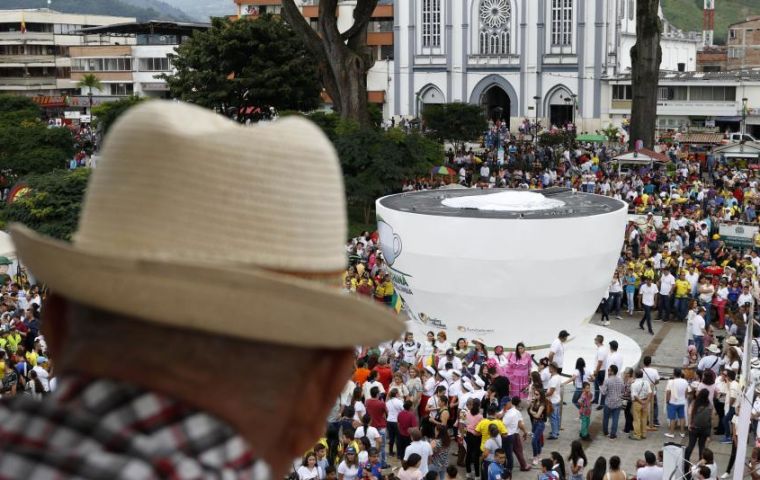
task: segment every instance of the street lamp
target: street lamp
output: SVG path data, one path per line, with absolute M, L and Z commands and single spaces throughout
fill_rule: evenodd
M 745 96 L 745 98 L 742 98 L 742 117 L 741 134 L 742 134 L 741 138 L 742 142 L 744 140 L 744 136 L 746 132 L 746 126 L 747 104 L 748 100 Z
M 574 125 L 575 127 L 576 121 L 577 99 L 577 94 L 571 94 L 573 106 L 572 119 L 573 126 Z
M 535 127 L 534 142 L 537 143 L 538 139 L 538 112 L 539 102 L 542 98 L 539 96 L 534 96 L 533 98 L 535 102 Z

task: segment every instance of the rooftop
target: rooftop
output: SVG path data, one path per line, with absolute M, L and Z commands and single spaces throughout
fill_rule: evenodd
M 200 23 L 180 22 L 157 20 L 152 20 L 145 22 L 133 22 L 113 24 L 87 28 L 80 30 L 84 34 L 97 34 L 101 33 L 129 35 L 188 35 L 197 30 L 207 30 L 212 26 L 207 23 Z
M 695 71 L 687 72 L 681 72 L 661 71 L 659 76 L 660 80 L 673 81 L 760 81 L 760 68 L 753 68 L 751 69 L 737 70 L 714 72 L 699 72 Z M 626 72 L 610 80 L 619 80 L 623 81 L 627 80 L 631 80 L 631 73 Z

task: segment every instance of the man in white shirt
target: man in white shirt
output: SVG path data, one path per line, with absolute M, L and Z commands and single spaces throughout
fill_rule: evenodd
M 681 438 L 685 437 L 684 429 L 685 419 L 686 392 L 688 388 L 688 382 L 684 379 L 680 368 L 675 368 L 673 373 L 673 378 L 667 382 L 666 389 L 667 414 L 669 422 L 669 432 L 664 435 L 669 438 L 675 438 L 674 434 L 676 423 L 679 427 Z
M 46 357 L 40 356 L 37 359 L 37 365 L 31 370 L 36 373 L 39 380 L 43 388 L 43 392 L 50 392 L 50 377 L 49 373 L 46 368 L 48 365 L 48 361 Z
M 651 366 L 652 360 L 651 356 L 648 355 L 643 357 L 642 361 L 643 365 L 642 369 L 644 378 L 646 380 L 650 383 L 650 388 L 652 393 L 653 399 L 652 405 L 654 426 L 659 428 L 659 420 L 657 386 L 660 381 L 660 376 L 658 370 Z
M 649 398 L 651 394 L 650 382 L 644 378 L 644 373 L 642 369 L 637 369 L 635 373 L 635 379 L 631 387 L 631 396 L 633 419 L 633 433 L 628 436 L 634 440 L 641 440 L 646 438 L 648 413 L 649 409 Z
M 656 455 L 650 451 L 646 451 L 644 457 L 645 455 L 646 466 L 639 468 L 636 473 L 637 480 L 663 480 L 664 476 L 664 472 L 663 468 L 658 466 Z
M 394 454 L 393 449 L 397 442 L 399 433 L 398 426 L 398 415 L 403 409 L 403 400 L 398 389 L 390 386 L 389 397 L 386 402 L 387 418 L 386 416 L 389 451 L 391 458 Z
M 424 478 L 428 471 L 428 460 L 431 455 L 432 457 L 432 449 L 430 443 L 422 439 L 422 435 L 419 428 L 414 427 L 409 429 L 409 432 L 412 442 L 406 447 L 404 455 L 404 461 L 408 460 L 409 456 L 414 453 L 420 455 L 421 459 L 419 469 Z
M 551 427 L 551 431 L 547 439 L 555 439 L 559 438 L 561 418 L 560 414 L 562 401 L 561 398 L 561 389 L 562 381 L 559 373 L 559 369 L 556 363 L 551 363 L 549 367 L 550 373 L 551 375 L 546 393 L 546 397 L 551 403 L 553 407 L 553 411 L 549 418 Z
M 614 365 L 618 368 L 618 372 L 624 371 L 623 366 L 623 358 L 622 354 L 618 351 L 619 345 L 617 341 L 613 340 L 609 342 L 609 353 L 606 364 L 605 369 L 608 369 L 610 365 Z
M 548 356 L 549 362 L 551 363 L 555 363 L 558 369 L 558 373 L 562 373 L 563 366 L 564 362 L 564 356 L 565 348 L 564 344 L 569 336 L 569 333 L 565 330 L 561 330 L 557 338 L 552 342 Z
M 725 433 L 725 437 L 721 441 L 721 443 L 731 443 L 730 426 L 733 418 L 736 412 L 736 407 L 738 406 L 741 395 L 741 389 L 739 383 L 736 379 L 737 377 L 736 372 L 732 370 L 727 370 L 728 386 L 725 404 L 725 416 L 721 419 Z
M 704 315 L 706 311 L 705 307 L 699 307 L 697 315 L 694 316 L 691 323 L 692 327 L 692 334 L 697 351 L 700 356 L 704 355 L 704 345 L 703 338 L 705 334 L 706 323 L 705 320 Z
M 720 356 L 719 358 L 720 351 L 716 344 L 711 344 L 707 349 L 707 354 L 699 361 L 698 366 L 698 370 L 703 371 L 709 369 L 714 371 L 717 377 L 720 369 Z
M 452 369 L 458 371 L 462 371 L 462 363 L 461 359 L 455 356 L 453 348 L 452 350 L 450 347 L 440 359 L 438 363 L 438 370 L 448 370 L 446 367 L 447 362 L 452 364 Z
M 600 388 L 604 381 L 607 364 L 606 363 L 609 352 L 604 343 L 604 337 L 598 334 L 595 338 L 596 351 L 594 369 L 594 395 L 593 402 L 599 405 L 598 409 L 603 409 L 604 401 L 604 397 L 600 395 Z
M 644 309 L 644 315 L 639 324 L 639 328 L 643 330 L 644 328 L 645 321 L 650 334 L 654 334 L 651 324 L 651 312 L 655 304 L 656 298 L 658 291 L 657 287 L 652 282 L 651 278 L 647 278 L 645 284 L 640 286 L 639 293 L 640 301 Z
M 522 438 L 527 438 L 528 433 L 524 425 L 522 415 L 517 407 L 520 405 L 520 398 L 516 396 L 509 400 L 504 407 L 502 419 L 507 431 L 503 448 L 507 453 L 507 467 L 510 472 L 514 466 L 512 456 L 513 452 L 517 456 L 521 471 L 530 471 L 531 469 L 524 458 L 520 432 L 522 432 Z
M 686 275 L 686 280 L 689 281 L 691 287 L 690 292 L 692 297 L 696 296 L 697 292 L 697 288 L 699 283 L 699 273 L 696 267 L 692 265 L 689 269 L 689 271 Z
M 740 307 L 748 303 L 750 304 L 750 312 L 752 309 L 751 307 L 754 302 L 753 296 L 750 292 L 750 288 L 749 285 L 744 285 L 742 289 L 742 293 L 738 297 L 737 303 Z
M 659 284 L 659 297 L 658 320 L 667 321 L 669 320 L 671 308 L 671 297 L 674 285 L 675 285 L 675 278 L 670 271 L 666 267 L 663 271 Z M 651 326 L 650 328 L 650 334 L 651 332 Z

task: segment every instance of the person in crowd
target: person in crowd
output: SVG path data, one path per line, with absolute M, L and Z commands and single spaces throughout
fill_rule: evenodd
M 686 437 L 684 429 L 685 425 L 686 392 L 688 388 L 688 383 L 683 377 L 681 368 L 675 368 L 673 372 L 673 378 L 669 380 L 666 386 L 666 393 L 667 415 L 669 422 L 669 431 L 665 433 L 666 438 L 675 438 L 675 429 L 677 427 L 682 438 Z
M 700 475 L 705 480 L 711 479 L 713 480 L 717 480 L 718 476 L 718 467 L 714 459 L 713 451 L 709 448 L 704 448 L 697 463 L 691 466 L 690 471 L 693 479 Z M 707 472 L 703 472 L 703 469 L 707 469 Z
M 636 476 L 636 480 L 663 480 L 663 468 L 657 465 L 657 457 L 652 451 L 647 450 L 644 454 L 645 465 L 637 469 Z
M 583 384 L 587 382 L 591 377 L 590 373 L 586 369 L 585 360 L 580 356 L 576 361 L 574 370 L 571 378 L 564 382 L 563 381 L 563 386 L 572 383 L 574 387 L 574 391 L 572 399 L 572 403 L 576 408 L 580 408 L 578 404 L 579 399 L 583 390 Z
M 546 397 L 543 389 L 538 389 L 533 397 L 528 410 L 532 425 L 532 434 L 531 443 L 533 458 L 532 463 L 535 467 L 539 464 L 543 443 L 543 435 L 546 422 L 551 413 L 553 407 L 551 403 Z
M 650 382 L 644 378 L 644 373 L 643 369 L 637 369 L 634 374 L 635 378 L 631 386 L 631 399 L 633 419 L 633 433 L 628 436 L 634 440 L 642 440 L 646 438 L 650 397 L 652 393 Z
M 552 362 L 549 366 L 550 377 L 546 393 L 546 397 L 552 405 L 552 411 L 549 418 L 551 429 L 550 433 L 547 438 L 549 440 L 559 439 L 561 419 L 561 409 L 562 405 L 561 392 L 562 384 L 560 374 L 560 369 L 557 364 Z
M 689 440 L 688 445 L 685 451 L 684 460 L 689 461 L 695 445 L 698 445 L 698 453 L 701 458 L 704 448 L 711 435 L 713 407 L 710 402 L 709 395 L 710 391 L 704 388 L 699 390 L 696 395 L 695 401 L 691 403 L 688 414 L 689 416 Z
M 403 410 L 399 412 L 397 417 L 398 429 L 396 452 L 399 460 L 406 458 L 405 455 L 406 448 L 411 444 L 411 430 L 418 427 L 418 421 L 413 402 L 410 400 L 405 400 L 403 406 Z
M 422 459 L 420 455 L 415 452 L 407 457 L 407 459 L 403 462 L 402 469 L 398 472 L 397 477 L 400 480 L 422 480 L 423 476 L 424 476 L 420 469 Z
M 472 398 L 467 401 L 466 408 L 461 411 L 460 416 L 460 430 L 463 426 L 465 430 L 464 438 L 466 446 L 466 452 L 465 467 L 468 478 L 474 473 L 475 478 L 480 478 L 480 447 L 481 439 L 476 429 L 477 426 L 483 418 L 481 411 L 481 403 L 479 399 Z
M 579 399 L 578 404 L 581 425 L 579 435 L 582 440 L 590 440 L 589 425 L 590 427 L 592 398 L 591 387 L 588 382 L 584 382 L 581 395 Z
M 603 456 L 599 456 L 594 463 L 593 468 L 587 472 L 586 476 L 586 480 L 605 480 L 607 477 L 607 461 Z M 625 478 L 621 480 L 626 480 Z
M 506 375 L 509 380 L 510 390 L 510 397 L 518 396 L 522 400 L 527 399 L 527 388 L 530 382 L 530 373 L 532 365 L 532 355 L 526 351 L 525 346 L 523 342 L 518 342 L 514 350 L 507 355 Z
M 427 474 L 429 470 L 429 459 L 433 454 L 433 450 L 430 442 L 427 438 L 423 438 L 421 430 L 417 427 L 409 428 L 409 431 L 411 442 L 405 449 L 404 458 L 403 457 L 404 462 L 408 462 L 412 454 L 417 454 L 420 458 L 419 470 L 423 476 Z
M 603 433 L 611 440 L 617 439 L 618 420 L 623 401 L 623 395 L 624 385 L 622 380 L 618 375 L 618 367 L 614 364 L 609 366 L 607 373 L 607 377 L 601 388 L 602 392 L 605 396 L 605 401 L 603 419 Z
M 588 463 L 587 458 L 583 449 L 582 444 L 579 440 L 574 440 L 571 444 L 571 449 L 568 458 L 570 475 L 569 476 L 569 480 L 584 480 L 584 471 Z

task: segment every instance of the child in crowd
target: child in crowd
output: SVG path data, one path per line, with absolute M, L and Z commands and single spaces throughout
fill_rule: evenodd
M 593 398 L 593 396 L 589 382 L 583 382 L 583 389 L 580 397 L 578 401 L 581 426 L 580 424 L 580 438 L 586 440 L 590 440 L 589 430 L 591 410 L 591 405 Z

